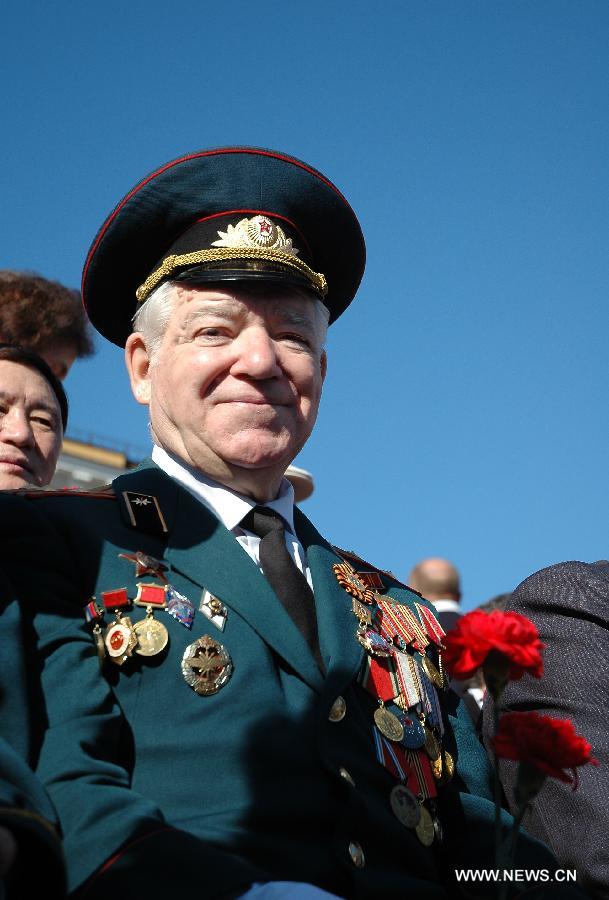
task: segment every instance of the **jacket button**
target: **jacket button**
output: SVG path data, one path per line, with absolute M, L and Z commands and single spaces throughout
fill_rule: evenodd
M 365 857 L 361 845 L 355 841 L 350 841 L 348 849 L 350 858 L 353 864 L 358 868 L 363 868 L 365 865 Z
M 348 770 L 342 766 L 339 769 L 339 776 L 353 787 L 355 787 L 355 782 Z
M 342 720 L 346 713 L 346 702 L 342 696 L 338 696 L 333 703 L 330 709 L 328 717 L 330 722 L 338 722 Z

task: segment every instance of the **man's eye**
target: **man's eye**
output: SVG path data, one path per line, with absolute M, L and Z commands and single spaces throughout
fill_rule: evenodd
M 295 343 L 302 346 L 310 346 L 311 342 L 310 342 L 309 338 L 301 334 L 295 333 L 285 333 L 280 336 L 280 340 Z
M 45 416 L 32 416 L 31 421 L 39 427 L 45 430 L 53 430 L 53 421 Z
M 226 335 L 225 331 L 219 327 L 209 326 L 210 327 L 201 328 L 196 332 L 196 337 L 212 338 L 221 337 L 225 337 Z

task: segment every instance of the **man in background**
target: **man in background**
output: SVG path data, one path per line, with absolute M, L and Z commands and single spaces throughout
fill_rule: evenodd
M 41 356 L 60 380 L 64 380 L 75 359 L 90 356 L 93 352 L 93 346 L 82 309 L 78 292 L 34 273 L 5 270 L 0 270 L 0 341 L 18 345 L 31 349 Z
M 29 486 L 42 487 L 49 484 L 54 475 L 67 421 L 67 399 L 61 383 L 44 360 L 36 354 L 23 348 L 7 344 L 0 344 L 0 490 L 15 490 Z
M 54 810 L 45 792 L 27 764 L 27 718 L 11 705 L 10 697 L 0 693 L 0 716 L 16 716 L 14 728 L 6 740 L 0 739 L 0 896 L 10 900 L 44 891 L 48 898 L 62 897 L 65 890 L 65 874 Z M 66 396 L 61 383 L 41 357 L 30 351 L 11 345 L 0 345 L 0 491 L 12 491 L 31 486 L 42 487 L 50 482 L 54 474 L 67 421 L 68 408 Z M 19 635 L 28 624 L 17 606 L 3 603 L 0 607 L 3 631 L 7 635 Z M 27 669 L 21 656 L 14 650 L 1 654 L 0 673 L 7 678 L 27 679 Z
M 437 611 L 439 620 L 445 631 L 449 631 L 456 623 L 462 614 L 460 604 L 461 593 L 459 572 L 455 566 L 445 558 L 426 558 L 414 566 L 408 578 L 408 584 L 428 600 L 432 602 Z

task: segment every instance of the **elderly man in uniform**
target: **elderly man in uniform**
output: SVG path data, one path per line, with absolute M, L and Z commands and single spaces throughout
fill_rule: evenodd
M 0 521 L 13 521 L 0 543 L 3 561 L 31 620 L 29 690 L 45 726 L 36 748 L 36 769 L 59 813 L 73 895 L 94 898 L 236 897 L 453 897 L 459 893 L 454 868 L 492 865 L 493 808 L 484 753 L 446 689 L 440 658 L 442 633 L 430 604 L 383 571 L 329 544 L 297 508 L 282 473 L 312 433 L 326 372 L 325 331 L 354 298 L 364 267 L 364 243 L 356 217 L 337 187 L 310 166 L 282 154 L 246 147 L 192 153 L 158 169 L 130 191 L 101 226 L 83 270 L 83 298 L 92 322 L 105 337 L 124 347 L 134 398 L 149 407 L 154 447 L 151 461 L 116 479 L 106 493 L 8 499 Z M 543 844 L 523 838 L 518 865 L 554 865 Z M 488 896 L 488 884 L 466 886 Z

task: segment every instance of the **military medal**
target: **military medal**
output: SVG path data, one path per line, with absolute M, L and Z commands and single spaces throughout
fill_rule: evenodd
M 191 601 L 184 595 L 177 591 L 173 585 L 169 584 L 166 591 L 167 601 L 166 611 L 174 618 L 187 628 L 191 629 L 195 614 L 195 608 Z
M 227 608 L 221 601 L 207 590 L 204 590 L 200 601 L 199 610 L 204 613 L 208 619 L 222 631 L 225 627 L 227 615 Z
M 426 737 L 424 728 L 421 724 L 418 719 L 411 715 L 403 715 L 399 717 L 404 730 L 404 734 L 401 742 L 409 749 L 418 749 L 425 744 Z
M 454 774 L 455 766 L 454 761 L 452 756 L 449 752 L 444 750 L 443 753 L 443 764 L 442 782 L 446 783 L 451 780 Z
M 214 694 L 227 683 L 232 672 L 232 663 L 229 655 L 224 646 L 220 644 L 207 634 L 188 645 L 184 653 L 181 666 L 185 682 L 201 695 L 210 695 Z
M 398 784 L 393 787 L 390 793 L 390 803 L 392 811 L 399 821 L 405 826 L 409 828 L 415 828 L 419 823 L 421 815 L 421 805 L 412 792 L 404 784 Z
M 109 624 L 105 630 L 103 640 L 110 660 L 117 665 L 122 665 L 132 654 L 133 650 L 137 643 L 137 639 L 134 633 L 132 622 L 128 617 L 122 615 L 122 609 L 130 605 L 130 601 L 128 597 L 126 587 L 100 593 L 105 610 L 114 610 L 115 620 Z
M 106 649 L 100 624 L 103 620 L 104 610 L 98 606 L 94 598 L 85 606 L 85 618 L 88 623 L 93 623 L 93 634 L 96 646 L 100 667 L 103 663 L 106 655 Z
M 361 628 L 357 630 L 356 636 L 360 644 L 370 653 L 374 656 L 387 657 L 391 654 L 391 650 L 390 646 L 384 638 L 376 632 L 369 628 Z
M 359 681 L 368 693 L 377 699 L 384 701 L 391 700 L 399 694 L 400 688 L 392 657 L 386 657 L 378 658 L 367 654 L 360 672 Z
M 360 601 L 353 597 L 352 600 L 352 609 L 359 622 L 362 627 L 372 625 L 372 616 L 369 608 L 368 608 Z
M 137 640 L 135 651 L 138 655 L 149 657 L 157 655 L 165 649 L 169 640 L 169 635 L 166 626 L 154 618 L 154 608 L 163 609 L 166 605 L 166 586 L 152 583 L 139 583 L 137 595 L 134 601 L 134 605 L 146 607 L 146 618 L 140 621 L 133 627 Z
M 333 565 L 333 571 L 341 587 L 350 595 L 360 601 L 367 604 L 372 604 L 375 598 L 375 591 L 367 587 L 359 578 L 353 567 L 348 562 Z
M 423 652 L 429 643 L 427 636 L 417 617 L 406 605 L 398 603 L 387 596 L 377 596 L 377 602 L 379 610 L 380 632 L 388 641 L 392 641 L 396 638 L 400 639 L 407 646 L 411 643 L 417 651 Z
M 438 670 L 426 654 L 422 656 L 421 665 L 427 676 L 435 686 L 441 689 L 444 687 L 444 679 Z
M 427 726 L 425 729 L 425 736 L 424 740 L 425 750 L 431 760 L 438 760 L 441 756 L 441 747 L 435 735 Z
M 383 701 L 380 701 L 381 705 L 374 711 L 374 721 L 381 734 L 390 740 L 396 742 L 400 742 L 404 735 L 404 729 L 399 719 L 385 707 Z
M 422 692 L 417 666 L 413 658 L 410 654 L 396 650 L 393 657 L 400 687 L 400 694 L 403 698 L 405 704 L 404 708 L 408 709 L 421 702 Z
M 160 622 L 155 619 L 152 611 L 147 612 L 146 619 L 137 622 L 134 627 L 134 632 L 137 639 L 137 645 L 134 650 L 138 655 L 145 656 L 154 656 L 162 652 L 167 645 L 169 637 L 166 627 Z
M 422 701 L 425 714 L 431 726 L 437 729 L 440 736 L 444 735 L 444 727 L 439 699 L 433 685 L 422 669 L 420 669 L 420 681 L 422 689 Z
M 118 610 L 116 620 L 107 626 L 104 636 L 104 642 L 108 655 L 112 662 L 121 665 L 132 655 L 132 652 L 137 643 L 137 639 L 135 635 L 131 621 L 128 617 L 123 617 Z
M 435 836 L 434 821 L 430 813 L 425 806 L 421 804 L 420 807 L 420 819 L 415 829 L 417 836 L 423 845 L 428 847 L 432 844 Z
M 166 564 L 159 560 L 140 551 L 133 553 L 119 553 L 118 556 L 135 564 L 135 573 L 136 579 L 148 574 L 158 578 L 163 582 L 167 584 L 167 580 L 164 574 L 168 568 Z
M 422 604 L 415 602 L 416 609 L 428 635 L 433 642 L 440 647 L 442 647 L 442 641 L 445 635 L 445 632 L 434 613 L 427 607 Z
M 430 761 L 432 773 L 434 778 L 439 781 L 442 777 L 443 773 L 443 766 L 442 759 L 441 755 L 436 759 L 431 759 Z

